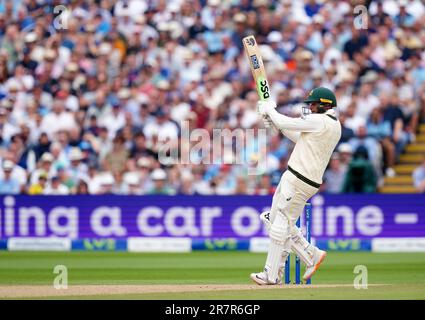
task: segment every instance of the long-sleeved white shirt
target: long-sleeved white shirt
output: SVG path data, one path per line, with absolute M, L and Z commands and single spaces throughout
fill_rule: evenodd
M 267 111 L 269 117 L 277 128 L 286 136 L 296 144 L 288 162 L 288 166 L 312 181 L 321 184 L 324 173 L 333 152 L 341 136 L 341 125 L 337 118 L 334 110 L 329 110 L 325 113 L 321 114 L 311 114 L 301 118 L 292 118 L 278 113 L 274 108 Z
M 48 113 L 43 119 L 40 126 L 41 130 L 47 133 L 50 138 L 60 130 L 64 130 L 69 131 L 77 126 L 75 119 L 72 113 L 63 111 L 59 114 L 55 113 Z

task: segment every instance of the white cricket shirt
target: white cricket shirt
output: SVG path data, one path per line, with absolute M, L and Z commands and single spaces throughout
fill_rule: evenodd
M 322 184 L 322 178 L 331 156 L 341 136 L 341 126 L 339 121 L 336 117 L 335 111 L 332 109 L 322 114 L 311 114 L 301 118 L 292 118 L 278 113 L 274 108 L 267 113 L 275 125 L 281 132 L 296 144 L 288 162 L 288 166 L 307 178 L 319 184 Z

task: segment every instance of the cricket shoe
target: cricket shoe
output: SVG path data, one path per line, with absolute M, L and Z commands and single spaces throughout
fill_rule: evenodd
M 275 282 L 269 280 L 268 277 L 267 271 L 265 269 L 265 271 L 258 273 L 252 273 L 250 276 L 250 277 L 253 281 L 259 285 L 280 285 L 282 284 L 282 280 L 277 278 Z
M 317 248 L 314 249 L 313 258 L 313 265 L 309 267 L 307 267 L 306 271 L 303 276 L 304 281 L 305 281 L 311 278 L 312 276 L 318 269 L 325 258 L 327 253 L 324 251 Z
M 265 226 L 267 231 L 269 231 L 271 227 L 270 215 L 270 211 L 265 211 L 260 214 L 260 219 Z

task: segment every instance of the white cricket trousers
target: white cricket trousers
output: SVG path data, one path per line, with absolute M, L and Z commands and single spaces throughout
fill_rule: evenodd
M 312 247 L 306 240 L 299 229 L 295 224 L 302 213 L 307 200 L 317 193 L 318 189 L 297 178 L 294 174 L 289 171 L 285 171 L 282 177 L 273 197 L 270 219 L 271 225 L 269 232 L 270 239 L 271 239 L 265 266 L 265 270 L 271 283 L 277 283 L 281 280 L 284 263 L 288 254 L 293 250 L 307 266 L 312 266 Z
M 290 228 L 294 227 L 297 220 L 303 212 L 306 202 L 320 190 L 302 181 L 289 171 L 287 169 L 283 174 L 273 197 L 270 219 L 272 225 L 278 212 L 279 212 L 285 216 L 288 220 Z

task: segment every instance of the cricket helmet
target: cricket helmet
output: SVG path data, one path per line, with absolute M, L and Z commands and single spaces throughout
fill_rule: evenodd
M 304 103 L 308 103 L 317 102 L 322 105 L 329 105 L 332 107 L 336 107 L 337 105 L 336 97 L 334 93 L 330 90 L 324 87 L 317 87 L 312 90 L 304 101 Z

